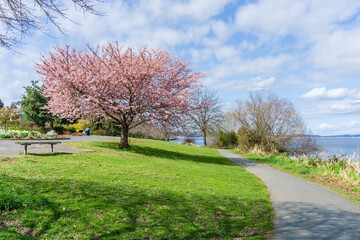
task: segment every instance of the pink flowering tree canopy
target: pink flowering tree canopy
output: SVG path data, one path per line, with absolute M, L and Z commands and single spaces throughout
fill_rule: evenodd
M 36 70 L 40 74 L 44 85 L 43 94 L 50 99 L 46 107 L 51 113 L 60 117 L 69 119 L 90 118 L 114 119 L 122 126 L 121 147 L 128 147 L 128 137 L 129 129 L 146 122 L 151 122 L 158 119 L 171 119 L 176 122 L 176 118 L 180 119 L 182 114 L 190 110 L 191 106 L 192 91 L 198 87 L 199 79 L 205 76 L 203 73 L 195 72 L 190 68 L 190 62 L 182 60 L 165 50 L 143 48 L 135 49 L 131 47 L 125 48 L 114 41 L 105 46 L 94 49 L 89 46 L 82 50 L 72 49 L 68 46 L 62 47 L 55 47 L 48 57 L 43 56 L 40 62 L 36 64 Z

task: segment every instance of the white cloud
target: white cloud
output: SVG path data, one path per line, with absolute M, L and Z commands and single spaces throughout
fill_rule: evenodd
M 335 126 L 331 124 L 325 123 L 323 123 L 316 129 L 321 130 L 328 130 L 335 129 Z
M 271 77 L 266 79 L 261 79 L 263 78 L 259 76 L 257 77 L 256 77 L 249 79 L 249 84 L 248 82 L 247 90 L 252 91 L 256 91 L 267 90 L 271 89 L 274 84 L 276 80 L 275 77 Z
M 230 58 L 225 62 L 219 64 L 211 69 L 211 73 L 217 78 L 221 78 L 226 77 L 233 75 L 240 74 L 253 74 L 266 75 L 283 70 L 284 66 L 292 62 L 295 59 L 289 55 L 284 54 L 280 54 L 275 56 L 265 56 L 253 59 L 242 59 L 237 53 L 234 58 Z
M 258 35 L 265 34 L 279 36 L 292 35 L 303 38 L 309 38 L 306 40 L 314 40 L 322 34 L 333 30 L 336 24 L 347 19 L 355 14 L 359 10 L 360 2 L 356 0 L 345 0 L 341 1 L 335 0 L 316 0 L 318 1 L 308 0 L 297 1 L 289 0 L 260 0 L 259 2 L 242 6 L 238 10 L 236 14 L 236 24 L 240 30 L 253 33 Z
M 0 75 L 0 82 L 2 83 L 2 87 L 0 88 L 0 92 L 1 100 L 6 104 L 4 105 L 9 106 L 11 102 L 15 101 L 19 101 L 21 96 L 24 92 L 24 91 L 23 87 L 29 85 L 31 81 L 31 79 L 28 73 L 27 72 L 15 69 L 6 69 L 2 67 L 0 67 L 1 74 Z
M 260 76 L 256 76 L 246 80 L 242 79 L 226 81 L 220 81 L 216 79 L 212 78 L 208 78 L 205 84 L 211 88 L 218 89 L 224 89 L 229 92 L 242 90 L 243 91 L 259 91 L 268 90 L 272 88 L 276 80 L 275 77 L 271 77 L 264 79 Z
M 349 90 L 345 88 L 342 88 L 327 90 L 324 88 L 315 88 L 300 97 L 309 101 L 304 103 L 303 115 L 311 118 L 315 118 L 329 116 L 341 116 L 345 115 L 358 116 L 360 113 L 360 90 Z
M 210 59 L 213 55 L 213 50 L 209 48 L 200 49 L 190 48 L 189 51 L 192 57 L 193 62 L 199 62 L 206 61 L 210 61 Z
M 240 53 L 239 49 L 234 48 L 236 47 L 230 46 L 223 46 L 214 50 L 216 58 L 220 61 L 230 61 L 235 58 L 239 57 L 241 53 Z
M 178 1 L 174 4 L 171 4 L 171 7 L 169 7 L 168 15 L 178 18 L 184 18 L 189 17 L 201 21 L 205 21 L 209 18 L 219 13 L 223 10 L 224 6 L 234 0 L 224 0 L 220 1 L 216 0 L 192 0 L 188 1 Z
M 22 67 L 20 68 L 24 68 L 25 66 L 29 68 L 33 68 L 35 64 L 35 62 L 38 62 L 40 58 L 40 53 L 38 49 L 37 49 L 33 46 L 25 46 L 25 47 L 21 49 L 21 54 L 17 54 L 12 57 L 12 60 L 16 65 Z
M 314 128 L 314 129 L 317 134 L 324 135 L 330 135 L 349 134 L 356 134 L 360 133 L 360 121 L 356 121 L 352 120 L 354 121 L 348 121 L 339 123 L 335 122 L 330 122 L 332 123 L 326 122 L 322 123 Z
M 316 68 L 325 69 L 338 69 L 344 72 L 351 70 L 359 70 L 360 62 L 360 29 L 354 29 L 350 30 L 341 30 L 333 32 L 318 40 L 314 47 L 310 52 L 309 56 L 309 60 Z
M 69 32 L 76 33 L 76 37 L 81 41 L 97 43 L 106 35 L 109 40 L 117 40 L 122 43 L 134 45 L 147 45 L 153 47 L 161 47 L 165 48 L 172 47 L 183 44 L 198 43 L 208 41 L 212 41 L 219 45 L 231 35 L 227 23 L 221 20 L 210 19 L 220 13 L 231 0 L 222 1 L 212 0 L 169 1 L 163 0 L 148 1 L 146 0 L 139 0 L 131 3 L 127 1 L 113 1 L 102 5 L 100 10 L 106 13 L 106 16 L 86 15 L 86 24 L 82 15 L 74 10 L 70 11 L 69 18 L 84 24 L 83 25 L 75 25 L 68 22 L 64 22 L 65 27 Z M 210 39 L 209 36 L 211 29 L 214 33 L 215 37 Z
M 301 98 L 308 99 L 337 99 L 352 98 L 356 98 L 360 97 L 360 91 L 353 89 L 355 90 L 349 90 L 346 88 L 339 88 L 327 90 L 326 90 L 325 86 L 320 88 L 314 88 L 308 92 L 302 95 L 301 94 Z

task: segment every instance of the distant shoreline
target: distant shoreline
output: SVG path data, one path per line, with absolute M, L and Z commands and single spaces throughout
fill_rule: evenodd
M 360 134 L 356 134 L 352 135 L 331 135 L 327 136 L 315 135 L 311 135 L 309 136 L 316 137 L 320 137 L 318 138 L 322 137 L 327 138 L 331 137 L 336 138 L 334 137 L 339 138 L 346 138 L 344 137 L 349 138 L 360 138 Z

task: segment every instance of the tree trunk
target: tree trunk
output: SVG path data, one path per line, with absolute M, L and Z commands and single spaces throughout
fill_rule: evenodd
M 128 143 L 129 127 L 130 126 L 124 125 L 122 127 L 122 132 L 121 141 L 119 147 L 124 148 L 128 148 L 131 146 Z
M 207 137 L 206 132 L 206 131 L 203 131 L 203 142 L 204 146 L 207 146 L 207 142 L 206 135 Z
M 54 119 L 51 119 L 50 122 L 50 129 L 53 130 L 54 130 Z

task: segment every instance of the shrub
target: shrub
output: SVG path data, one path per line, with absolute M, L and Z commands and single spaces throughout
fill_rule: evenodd
M 91 131 L 91 134 L 94 135 L 108 135 L 107 131 L 103 129 L 99 129 Z
M 68 129 L 70 130 L 69 128 L 71 128 L 75 129 L 75 132 L 83 132 L 87 126 L 88 124 L 87 120 L 83 119 L 78 120 L 75 124 L 70 124 L 69 127 Z
M 195 144 L 195 142 L 193 138 L 186 137 L 186 139 L 185 137 L 183 143 L 186 144 Z
M 75 133 L 76 131 L 76 129 L 74 127 L 70 126 L 66 129 L 68 130 L 72 133 Z
M 220 130 L 219 132 L 219 136 L 218 136 L 221 143 L 222 147 L 232 148 L 236 147 L 237 143 L 237 138 L 236 133 L 232 131 L 227 133 L 223 132 L 225 131 Z
M 222 143 L 219 141 L 215 141 L 213 142 L 208 146 L 211 148 L 218 148 L 216 149 L 222 148 Z
M 158 128 L 150 125 L 143 124 L 131 130 L 131 136 L 135 138 L 152 139 L 158 140 L 162 140 L 166 141 L 167 139 L 167 137 L 163 134 L 165 133 Z
M 59 134 L 65 134 L 63 133 L 67 130 L 66 129 L 65 127 L 60 125 L 56 125 L 55 127 L 54 125 L 54 130 Z

